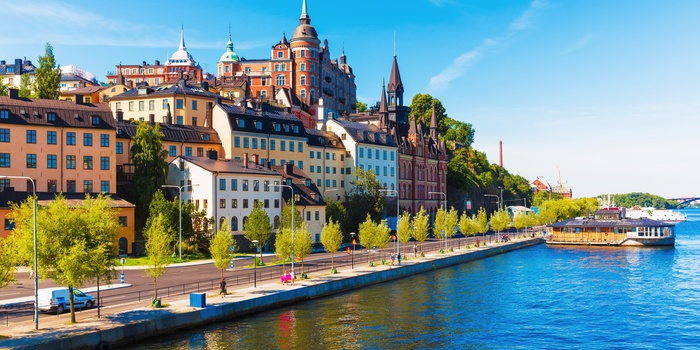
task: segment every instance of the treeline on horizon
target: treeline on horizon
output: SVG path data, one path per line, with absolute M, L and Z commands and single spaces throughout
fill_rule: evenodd
M 636 206 L 643 207 L 652 207 L 658 209 L 677 209 L 682 205 L 676 201 L 671 201 L 659 196 L 647 193 L 633 192 L 634 193 L 622 194 L 612 194 L 610 197 L 614 204 L 619 207 L 631 208 Z M 607 195 L 602 195 L 598 197 L 607 198 Z

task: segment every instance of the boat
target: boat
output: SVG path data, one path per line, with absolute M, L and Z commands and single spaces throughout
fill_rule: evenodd
M 686 214 L 677 211 L 662 209 L 656 209 L 652 207 L 641 208 L 639 207 L 634 207 L 627 210 L 627 217 L 632 219 L 643 218 L 649 218 L 654 220 L 679 223 L 677 222 L 686 222 Z
M 552 245 L 579 245 L 602 246 L 675 246 L 675 223 L 651 219 L 646 217 L 634 218 L 627 217 L 625 208 L 607 207 L 594 211 L 592 217 L 588 211 L 586 216 L 570 219 L 547 225 L 547 232 L 545 238 L 546 243 Z

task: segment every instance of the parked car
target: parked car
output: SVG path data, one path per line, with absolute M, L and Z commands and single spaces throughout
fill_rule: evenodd
M 69 289 L 66 287 L 57 287 L 53 288 L 39 289 L 38 294 L 38 307 L 40 311 L 47 312 L 54 312 L 59 315 L 70 308 L 70 298 Z M 73 290 L 74 298 L 74 306 L 76 309 L 89 308 L 93 307 L 95 303 L 94 297 L 79 290 L 74 288 Z

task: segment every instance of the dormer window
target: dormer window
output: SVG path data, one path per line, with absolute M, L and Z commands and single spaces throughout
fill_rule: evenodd
M 274 126 L 276 132 L 280 132 L 281 131 L 281 127 L 279 123 L 278 125 L 277 122 Z
M 364 141 L 368 141 L 368 136 L 367 132 L 363 132 L 363 139 Z
M 100 117 L 98 116 L 92 116 L 92 125 L 99 125 L 100 123 Z
M 210 139 L 210 135 L 208 134 L 202 134 L 202 139 L 205 141 L 209 141 Z
M 299 133 L 299 129 L 298 125 L 294 125 L 294 133 Z
M 0 119 L 9 119 L 9 111 L 7 110 L 0 110 Z
M 51 122 L 55 122 L 56 120 L 56 113 L 51 112 L 47 114 L 47 121 Z
M 306 179 L 306 186 L 309 187 L 311 186 L 311 181 L 310 179 Z
M 290 128 L 288 124 L 285 124 L 284 127 L 286 133 L 287 131 L 287 134 L 290 130 Z
M 319 142 L 321 145 L 325 144 L 325 139 L 321 137 L 319 138 Z
M 291 178 L 287 178 L 286 180 L 285 178 L 286 184 L 287 185 L 291 186 L 292 182 L 292 179 Z
M 238 127 L 243 128 L 245 127 L 245 120 L 243 119 L 238 119 Z
M 261 130 L 262 128 L 262 122 L 260 121 L 256 121 L 255 124 L 255 126 L 257 130 Z

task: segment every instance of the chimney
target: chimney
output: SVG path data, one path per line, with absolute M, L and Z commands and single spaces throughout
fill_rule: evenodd
M 503 156 L 502 149 L 503 151 L 502 145 L 502 141 L 499 141 L 499 166 L 502 167 L 503 167 Z
M 117 117 L 117 121 L 119 122 L 123 122 L 124 118 L 124 116 L 123 111 L 119 110 L 116 113 Z
M 6 61 L 4 60 L 0 60 L 0 65 L 5 65 L 6 63 Z
M 258 154 L 254 154 L 252 155 L 251 156 L 251 160 L 253 163 L 257 165 L 258 163 L 258 158 L 259 158 Z
M 243 156 L 243 164 L 244 168 L 248 168 L 248 153 L 244 153 Z
M 155 60 L 155 64 L 156 66 L 160 66 L 160 64 L 159 60 Z
M 149 122 L 152 124 L 156 123 L 155 122 L 155 114 L 149 114 Z
M 82 105 L 83 103 L 83 97 L 85 97 L 81 94 L 76 94 L 75 97 L 75 103 L 79 105 Z
M 147 66 L 147 62 L 146 61 L 142 61 L 142 66 Z
M 288 175 L 292 175 L 293 174 L 293 170 L 294 166 L 292 164 L 288 163 L 287 162 L 284 166 L 284 173 Z
M 209 149 L 208 151 L 207 149 L 207 156 L 209 159 L 216 160 L 218 159 L 218 155 L 217 151 L 213 149 Z
M 14 88 L 10 88 L 9 90 L 8 88 L 8 94 L 10 98 L 11 99 L 19 99 L 19 90 Z
M 168 124 L 172 124 L 172 116 L 168 116 L 166 117 L 167 123 Z
M 203 90 L 208 92 L 209 90 L 209 83 L 205 81 L 204 83 L 203 81 L 201 85 Z

